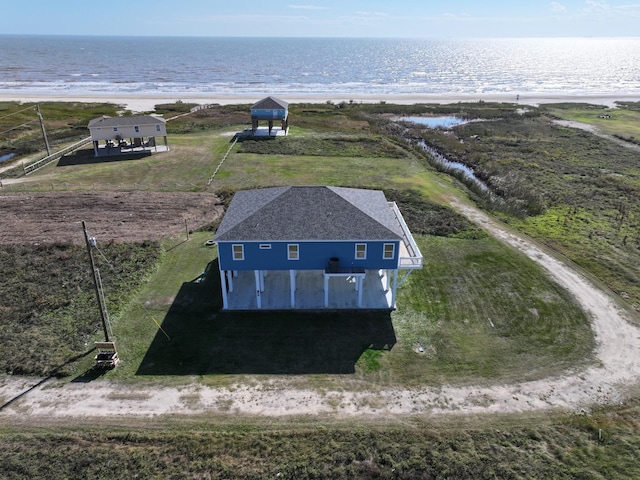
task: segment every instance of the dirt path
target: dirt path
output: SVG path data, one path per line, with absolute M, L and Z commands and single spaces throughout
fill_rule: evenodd
M 554 120 L 553 123 L 561 126 L 580 129 L 591 133 L 602 138 L 604 138 L 636 152 L 640 152 L 640 146 L 626 141 L 611 135 L 606 134 L 593 125 L 576 121 L 566 120 Z
M 400 389 L 351 390 L 347 384 L 343 390 L 323 391 L 296 388 L 294 379 L 278 377 L 267 381 L 259 377 L 231 387 L 210 388 L 185 378 L 185 385 L 175 387 L 131 386 L 98 379 L 89 384 L 50 381 L 38 386 L 33 379 L 0 377 L 0 416 L 18 417 L 28 415 L 35 420 L 53 417 L 111 417 L 127 415 L 146 416 L 169 414 L 238 414 L 272 416 L 298 415 L 373 416 L 436 415 L 440 414 L 518 412 L 545 409 L 588 410 L 591 405 L 623 402 L 628 390 L 640 383 L 640 329 L 632 325 L 613 299 L 567 265 L 547 254 L 531 242 L 508 231 L 482 212 L 472 207 L 454 202 L 454 207 L 503 242 L 520 250 L 547 269 L 558 282 L 572 292 L 591 317 L 596 338 L 598 366 L 568 372 L 564 375 L 542 380 L 504 385 L 452 386 Z

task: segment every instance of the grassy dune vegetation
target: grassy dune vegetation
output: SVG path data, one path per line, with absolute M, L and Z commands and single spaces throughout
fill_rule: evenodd
M 542 108 L 522 114 L 514 106 L 490 104 L 422 105 L 341 105 L 293 105 L 291 136 L 272 140 L 238 142 L 208 188 L 206 183 L 228 148 L 234 133 L 248 126 L 247 106 L 212 108 L 169 121 L 171 153 L 110 162 L 93 162 L 85 151 L 50 165 L 21 182 L 20 190 L 140 189 L 161 190 L 172 182 L 175 190 L 207 190 L 228 196 L 237 189 L 290 184 L 324 184 L 383 189 L 399 205 L 426 258 L 423 270 L 412 273 L 399 292 L 399 309 L 385 319 L 365 314 L 252 315 L 220 313 L 215 248 L 202 245 L 211 232 L 195 232 L 188 243 L 169 237 L 159 244 L 113 245 L 104 249 L 105 261 L 120 267 L 103 275 L 122 365 L 105 376 L 114 381 L 136 382 L 144 378 L 163 383 L 196 376 L 205 384 L 231 384 L 259 374 L 299 374 L 301 386 L 344 388 L 355 378 L 360 388 L 504 382 L 543 378 L 592 361 L 593 339 L 587 319 L 570 297 L 527 258 L 500 244 L 445 205 L 449 198 L 462 197 L 463 182 L 438 172 L 430 157 L 411 143 L 419 137 L 450 158 L 474 167 L 491 192 L 466 191 L 476 201 L 571 259 L 615 290 L 631 306 L 639 303 L 638 173 L 632 152 L 591 134 L 550 124 L 551 114 Z M 36 428 L 15 423 L 0 424 L 0 460 L 7 478 L 32 478 L 56 472 L 60 477 L 223 478 L 637 478 L 638 401 L 622 406 L 595 409 L 591 415 L 508 416 L 438 420 L 419 417 L 378 421 L 290 419 L 276 426 L 255 418 L 213 417 L 89 425 L 79 421 Z M 84 343 L 101 335 L 95 317 L 81 319 L 74 307 L 85 308 L 93 301 L 83 249 L 62 245 L 32 246 L 1 246 L 0 278 L 15 278 L 0 285 L 1 308 L 0 331 L 12 348 L 33 352 L 45 337 L 53 349 L 60 342 L 53 331 L 72 339 L 54 356 L 35 356 L 25 371 L 18 355 L 2 353 L 4 372 L 88 376 L 92 362 Z M 454 113 L 487 120 L 469 123 L 447 133 L 389 122 L 396 115 Z M 181 113 L 188 105 L 162 105 L 163 112 Z M 415 345 L 425 346 L 425 355 L 416 355 Z M 36 287 L 47 281 L 46 296 Z

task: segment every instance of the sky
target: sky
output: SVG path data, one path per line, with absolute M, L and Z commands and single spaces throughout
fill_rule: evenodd
M 111 0 L 103 2 L 88 0 L 0 0 L 0 34 L 203 36 L 346 37 L 459 38 L 494 37 L 623 37 L 640 36 L 640 0 L 439 0 L 153 0 Z

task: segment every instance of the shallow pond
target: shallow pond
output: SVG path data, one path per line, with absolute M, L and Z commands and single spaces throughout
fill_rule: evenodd
M 9 154 L 0 155 L 0 163 L 8 160 L 14 157 L 15 155 L 15 153 L 7 153 Z
M 405 121 L 422 125 L 426 126 L 430 128 L 449 128 L 458 125 L 463 124 L 468 122 L 468 120 L 461 119 L 457 117 L 453 116 L 424 117 L 415 117 L 404 117 L 400 118 L 401 121 Z

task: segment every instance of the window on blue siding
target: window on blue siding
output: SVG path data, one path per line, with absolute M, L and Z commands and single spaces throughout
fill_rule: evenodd
M 288 244 L 288 260 L 298 260 L 299 258 L 299 245 L 297 244 Z
M 271 244 L 260 244 L 259 248 L 262 249 L 271 249 Z
M 240 244 L 234 244 L 233 246 L 232 244 L 233 258 L 235 260 L 244 260 L 244 245 Z
M 355 246 L 355 259 L 359 260 L 363 260 L 366 259 L 366 255 L 367 245 L 363 243 L 357 243 Z
M 385 243 L 384 246 L 383 255 L 383 259 L 393 259 L 395 255 L 395 244 L 391 243 Z

